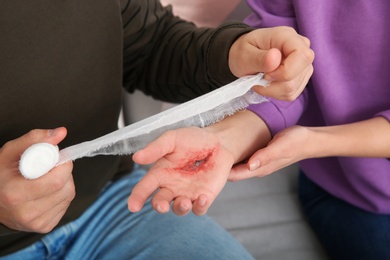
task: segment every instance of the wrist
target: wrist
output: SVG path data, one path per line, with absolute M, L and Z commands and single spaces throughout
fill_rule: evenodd
M 334 146 L 330 143 L 333 143 L 331 135 L 326 127 L 305 127 L 303 128 L 307 131 L 304 139 L 306 143 L 301 146 L 303 147 L 307 147 L 306 151 L 305 158 L 317 158 L 330 156 L 331 152 L 330 150 Z
M 353 157 L 373 157 L 388 158 L 390 153 L 388 148 L 390 144 L 390 126 L 389 121 L 381 117 L 377 117 L 370 119 L 354 123 L 341 125 L 322 127 L 309 127 L 310 133 L 308 140 L 309 143 L 317 147 L 314 152 L 315 157 L 342 156 Z
M 269 130 L 265 123 L 262 119 L 252 112 L 247 110 L 237 112 L 237 113 L 232 116 L 228 117 L 217 123 L 206 128 L 206 131 L 214 133 L 217 137 L 222 147 L 231 153 L 234 159 L 235 164 L 244 160 L 254 153 L 257 150 L 266 146 L 271 139 L 271 135 Z

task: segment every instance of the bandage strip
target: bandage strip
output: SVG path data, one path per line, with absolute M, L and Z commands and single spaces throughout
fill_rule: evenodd
M 72 161 L 84 157 L 90 157 L 98 155 L 118 155 L 131 154 L 141 149 L 167 131 L 179 128 L 192 126 L 203 127 L 216 123 L 225 117 L 245 108 L 250 104 L 254 104 L 267 101 L 267 99 L 250 90 L 255 85 L 268 86 L 269 82 L 263 79 L 263 74 L 259 74 L 254 76 L 248 76 L 240 78 L 233 82 L 192 100 L 147 118 L 96 139 L 71 146 L 64 149 L 59 152 L 59 158 L 58 162 L 51 162 L 52 166 L 59 165 L 68 161 Z M 28 156 L 22 156 L 19 169 L 26 178 L 35 178 L 39 177 L 47 172 L 48 164 L 47 160 L 43 160 L 46 164 L 42 168 L 45 172 L 41 172 L 37 163 L 22 161 Z M 34 152 L 33 148 L 25 151 L 29 153 Z M 30 158 L 38 158 L 35 156 L 30 156 Z M 31 166 L 35 168 L 30 170 Z

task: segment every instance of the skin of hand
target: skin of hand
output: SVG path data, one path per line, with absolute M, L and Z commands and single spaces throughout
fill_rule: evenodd
M 44 142 L 56 145 L 64 139 L 67 133 L 66 128 L 58 128 L 53 130 L 33 130 L 19 138 L 9 141 L 0 148 L 0 223 L 11 229 L 16 230 L 29 232 L 46 233 L 50 231 L 57 225 L 69 206 L 75 195 L 75 189 L 72 175 L 73 163 L 68 163 L 56 167 L 47 174 L 37 179 L 31 180 L 24 178 L 19 171 L 18 166 L 21 155 L 27 148 L 36 143 Z
M 270 86 L 266 88 L 259 86 L 254 86 L 252 89 L 261 95 L 281 100 L 291 101 L 296 99 L 304 89 L 313 72 L 314 51 L 310 48 L 310 43 L 309 39 L 298 34 L 293 28 L 280 26 L 272 28 L 258 29 L 243 35 L 234 42 L 230 50 L 229 57 L 229 67 L 232 73 L 237 77 L 255 74 L 261 72 L 265 72 L 265 78 L 271 82 Z
M 173 212 L 177 215 L 181 216 L 185 215 L 192 210 L 197 215 L 204 215 L 226 183 L 230 170 L 234 163 L 242 159 L 243 154 L 251 155 L 258 147 L 253 145 L 252 140 L 268 134 L 267 126 L 261 127 L 259 123 L 263 122 L 258 116 L 249 111 L 237 112 L 235 117 L 228 118 L 214 125 L 204 128 L 184 128 L 166 132 L 155 141 L 133 155 L 134 161 L 139 164 L 154 164 L 145 176 L 134 188 L 128 200 L 129 211 L 139 212 L 148 198 L 152 196 L 152 206 L 158 213 L 165 213 L 169 211 L 171 202 Z M 247 122 L 249 124 L 237 124 L 237 121 Z M 250 129 L 262 129 L 262 131 L 254 131 Z M 270 137 L 264 141 L 268 142 Z
M 253 177 L 261 177 L 272 173 L 287 166 L 304 159 L 337 156 L 390 158 L 390 124 L 388 120 L 382 117 L 376 117 L 367 120 L 349 124 L 335 126 L 313 127 L 294 126 L 286 129 L 280 132 L 269 142 L 268 146 L 255 152 L 250 158 L 247 163 L 236 165 L 232 170 L 229 176 L 229 181 L 236 181 Z
M 230 169 L 233 164 L 233 157 L 220 144 L 216 136 L 196 127 L 190 127 L 166 132 L 161 137 L 133 155 L 134 162 L 141 164 L 147 164 L 154 163 L 150 170 L 134 188 L 128 200 L 128 206 L 130 211 L 137 212 L 141 209 L 148 198 L 152 196 L 152 205 L 155 210 L 160 213 L 165 213 L 169 212 L 171 202 L 173 202 L 172 207 L 173 212 L 180 216 L 185 215 L 192 210 L 197 215 L 202 215 L 206 213 L 208 208 L 222 189 L 226 182 Z

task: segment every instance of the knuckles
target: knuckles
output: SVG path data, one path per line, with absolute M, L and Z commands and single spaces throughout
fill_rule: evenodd
M 34 200 L 31 200 L 26 192 L 29 191 L 22 192 L 14 185 L 9 185 L 7 186 L 3 186 L 0 192 L 0 210 L 3 211 L 0 215 L 3 215 L 1 222 L 10 228 L 23 231 L 42 233 L 48 233 L 57 225 L 60 218 L 57 221 L 45 214 L 53 208 L 50 204 L 46 204 L 46 208 L 36 207 Z M 52 191 L 45 195 L 53 198 L 56 206 L 57 205 L 61 204 L 62 213 L 64 213 L 76 195 L 75 185 L 71 174 L 55 174 L 58 175 L 46 184 L 51 186 L 47 189 Z M 67 168 L 72 167 L 71 163 Z M 58 201 L 62 201 L 59 204 Z
M 17 207 L 25 202 L 25 199 L 22 192 L 11 191 L 7 190 L 3 190 L 1 193 L 0 200 L 2 205 L 6 205 L 6 207 L 11 208 Z
M 314 61 L 315 57 L 315 54 L 313 50 L 309 48 L 307 49 L 306 49 L 302 51 L 303 53 L 302 52 L 304 59 L 308 62 L 306 63 L 310 64 Z
M 0 157 L 1 157 L 6 154 L 7 154 L 10 149 L 11 151 L 11 149 L 13 145 L 13 141 L 9 141 L 5 143 L 0 149 Z
M 26 214 L 22 216 L 24 217 L 20 217 L 18 221 L 23 224 L 20 225 L 23 226 L 23 229 L 30 232 L 34 232 L 44 234 L 48 233 L 53 230 L 57 223 L 53 224 L 51 220 L 37 217 L 31 217 L 27 216 L 32 214 L 30 214 Z
M 272 29 L 274 33 L 274 35 L 273 36 L 277 38 L 284 39 L 292 37 L 296 37 L 299 35 L 295 29 L 291 27 L 287 26 L 277 26 Z
M 37 142 L 39 140 L 40 132 L 42 130 L 33 129 L 35 130 L 30 130 L 26 135 L 27 139 L 31 141 L 33 143 Z
M 277 26 L 276 29 L 277 32 L 283 34 L 289 34 L 296 35 L 298 34 L 296 30 L 294 28 L 287 26 Z

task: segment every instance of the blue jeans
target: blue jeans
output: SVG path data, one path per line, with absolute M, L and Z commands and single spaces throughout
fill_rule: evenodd
M 148 202 L 140 213 L 132 214 L 127 208 L 127 199 L 133 187 L 146 172 L 138 168 L 132 174 L 110 184 L 104 189 L 95 203 L 87 209 L 81 217 L 74 221 L 53 231 L 34 244 L 22 250 L 8 256 L 3 259 L 19 259 L 24 260 L 35 259 L 110 259 L 204 259 L 253 259 L 245 249 L 227 232 L 207 216 L 200 217 L 190 214 L 184 217 L 178 217 L 172 213 L 160 215 L 155 212 Z
M 305 214 L 309 223 L 327 251 L 331 259 L 341 259 L 345 260 L 352 259 L 357 260 L 361 259 L 374 260 L 390 259 L 390 216 L 386 215 L 374 214 L 360 209 L 332 196 L 310 180 L 301 172 L 299 179 L 299 196 L 302 203 Z

